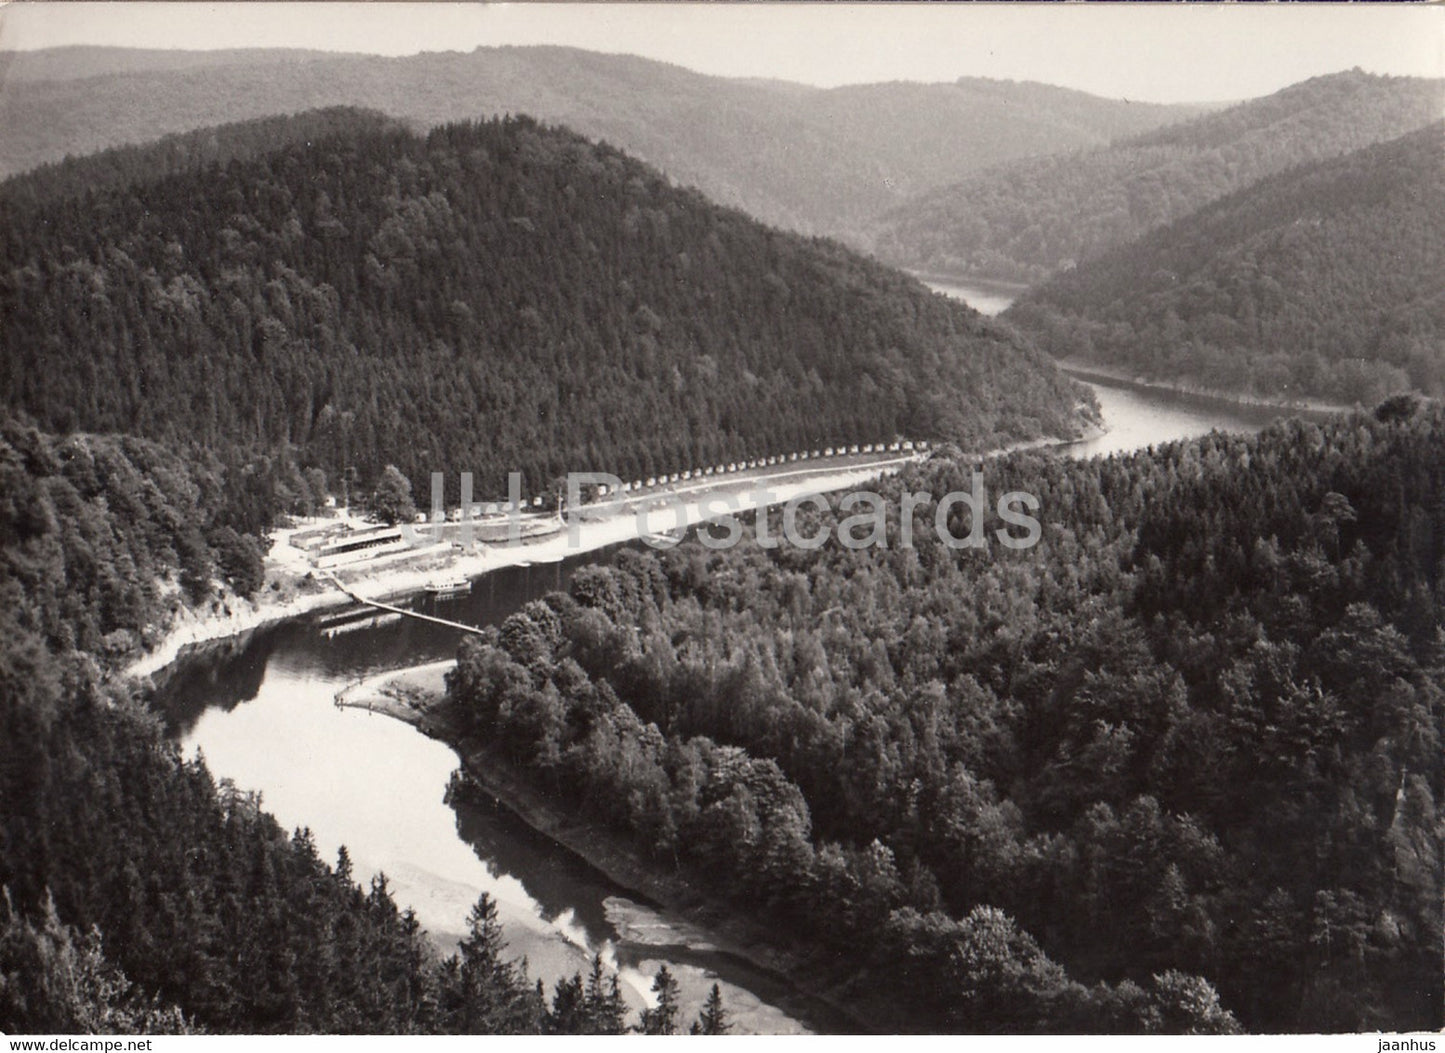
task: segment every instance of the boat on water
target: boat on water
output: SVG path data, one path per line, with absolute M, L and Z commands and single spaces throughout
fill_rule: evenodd
M 446 596 L 462 594 L 470 592 L 471 586 L 470 580 L 464 577 L 450 577 L 441 579 L 435 579 L 427 583 L 425 590 L 430 596 Z

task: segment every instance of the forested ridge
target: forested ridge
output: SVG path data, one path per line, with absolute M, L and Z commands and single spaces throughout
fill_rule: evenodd
M 179 166 L 159 147 L 154 177 L 45 201 L 22 189 L 0 193 L 0 388 L 6 401 L 52 431 L 122 432 L 201 447 L 228 463 L 265 455 L 279 465 L 320 467 L 335 481 L 351 468 L 367 486 L 392 462 L 425 494 L 431 471 L 476 472 L 482 492 L 505 492 L 506 472 L 519 469 L 532 493 L 570 469 L 640 476 L 812 445 L 902 434 L 953 439 L 975 449 L 1074 429 L 1082 392 L 1011 331 L 835 244 L 778 232 L 668 184 L 659 174 L 611 149 L 521 118 L 441 127 L 422 137 L 358 113 L 346 131 L 291 137 L 264 155 L 238 149 L 224 165 Z
M 1442 722 L 1445 712 L 1445 409 L 1403 397 L 1322 426 L 1290 420 L 1249 438 L 1221 434 L 1087 463 L 1025 453 L 986 464 L 989 491 L 1027 490 L 1040 497 L 1044 539 L 1031 551 L 949 550 L 935 539 L 925 502 L 912 549 L 899 546 L 899 493 L 968 490 L 972 462 L 938 458 L 889 482 L 888 550 L 741 546 L 711 553 L 694 541 L 665 554 L 625 553 L 512 616 L 487 640 L 464 643 L 449 688 L 454 717 L 532 771 L 537 784 L 634 839 L 644 851 L 811 944 L 849 997 L 893 1007 L 890 1027 L 967 1031 L 1306 1031 L 1433 1029 L 1441 1027 Z
M 124 436 L 51 436 L 0 414 L 0 602 L 17 625 L 56 653 L 84 651 L 109 666 L 121 663 L 152 643 L 182 603 L 204 608 L 216 599 L 215 583 L 222 580 L 240 595 L 251 596 L 260 585 L 266 541 L 236 524 L 243 521 L 229 501 L 224 469 L 213 460 L 191 460 L 146 440 Z
M 1378 76 L 1355 70 L 1306 80 L 1271 95 L 1101 147 L 1002 164 L 952 186 L 920 194 L 882 217 L 873 230 L 873 244 L 880 257 L 903 266 L 946 273 L 1035 282 L 1097 256 L 1263 178 L 1304 163 L 1337 156 L 1417 130 L 1445 114 L 1445 83 L 1438 79 Z
M 610 143 L 725 204 L 770 223 L 809 234 L 851 235 L 909 194 L 948 184 L 991 164 L 1095 145 L 1196 115 L 1202 107 L 1109 99 L 1051 85 L 967 77 L 953 83 L 880 83 L 823 88 L 777 80 L 715 77 L 633 55 L 599 53 L 564 47 L 496 47 L 395 57 L 292 51 L 151 52 L 116 48 L 70 48 L 0 53 L 0 174 L 10 175 L 66 157 L 225 123 L 330 106 L 362 106 L 428 127 L 454 121 L 524 113 Z
M 1445 393 L 1445 244 L 1445 124 L 1438 122 L 1405 137 L 1269 178 L 1029 291 L 1007 313 L 1053 354 L 1122 369 L 1148 378 L 1268 397 L 1314 397 L 1344 403 L 1371 403 L 1389 394 L 1411 389 L 1438 396 Z
M 289 116 L 270 116 L 168 135 L 149 143 L 119 146 L 46 164 L 6 179 L 0 186 L 0 195 L 11 201 L 34 205 L 69 198 L 84 199 L 88 193 L 152 182 L 169 174 L 202 170 L 214 165 L 224 167 L 232 160 L 249 159 L 275 150 L 281 143 L 306 143 L 312 139 L 352 132 L 406 128 L 405 124 L 378 112 L 349 107 L 331 107 Z

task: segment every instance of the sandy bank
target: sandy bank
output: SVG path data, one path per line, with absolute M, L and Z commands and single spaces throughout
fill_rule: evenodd
M 708 499 L 727 502 L 727 513 L 747 512 L 759 506 L 753 487 L 763 482 L 768 492 L 762 504 L 777 504 L 807 493 L 824 493 L 859 485 L 918 458 L 911 455 L 843 465 L 822 470 L 807 468 L 734 479 L 725 484 L 685 485 L 646 497 L 646 502 L 664 502 L 664 508 L 645 513 L 617 502 L 589 507 L 563 532 L 513 545 L 475 544 L 469 552 L 444 545 L 341 571 L 341 579 L 359 595 L 375 599 L 418 593 L 441 574 L 474 578 L 500 568 L 559 560 L 674 529 L 681 518 L 694 524 L 723 513 L 701 507 Z M 287 551 L 288 531 L 276 531 L 267 561 L 265 584 L 254 601 L 228 594 L 202 611 L 182 607 L 160 642 L 125 668 L 124 673 L 135 678 L 153 675 L 194 645 L 238 635 L 277 622 L 353 602 L 347 595 L 320 579 L 309 576 L 294 551 Z
M 786 951 L 774 945 L 776 930 L 739 914 L 735 909 L 691 885 L 680 873 L 669 873 L 636 851 L 625 838 L 601 828 L 581 816 L 563 800 L 548 795 L 532 776 L 487 743 L 463 736 L 446 712 L 444 677 L 456 662 L 448 660 L 377 674 L 355 682 L 337 694 L 337 705 L 391 716 L 454 748 L 474 785 L 534 829 L 566 848 L 633 896 L 661 908 L 665 926 L 654 942 L 669 943 L 685 937 L 688 945 L 718 951 L 743 960 L 830 1008 L 843 1031 L 877 1030 L 877 1021 L 888 1019 L 886 1006 L 860 1005 L 841 988 L 853 976 L 822 956 Z M 617 923 L 628 924 L 626 900 L 611 905 Z M 647 933 L 631 932 L 645 943 Z
M 455 660 L 450 658 L 399 670 L 386 671 L 353 682 L 336 694 L 335 705 L 345 708 L 357 708 L 394 717 L 430 733 L 431 727 L 442 728 L 433 721 L 429 723 L 428 714 L 445 694 L 445 675 L 455 666 Z
M 812 465 L 681 484 L 639 497 L 619 499 L 586 506 L 560 532 L 511 544 L 476 543 L 467 550 L 443 543 L 386 557 L 337 572 L 344 584 L 359 596 L 379 600 L 420 593 L 437 577 L 462 576 L 472 580 L 496 569 L 553 562 L 635 540 L 645 539 L 731 514 L 741 514 L 806 495 L 828 493 L 860 486 L 925 458 L 925 453 L 884 457 L 848 457 L 822 468 Z M 158 644 L 124 668 L 124 675 L 141 678 L 157 673 L 193 646 L 235 636 L 271 624 L 353 602 L 350 596 L 310 571 L 303 555 L 289 546 L 290 529 L 274 531 L 265 569 L 265 584 L 253 601 L 227 593 L 204 611 L 182 607 Z M 984 459 L 1024 449 L 1066 447 L 1079 439 L 1041 438 L 969 455 Z M 1084 440 L 1104 433 L 1097 423 L 1085 420 Z

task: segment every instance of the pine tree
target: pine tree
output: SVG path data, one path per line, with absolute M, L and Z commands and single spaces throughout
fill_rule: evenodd
M 583 1034 L 588 1029 L 582 979 L 579 973 L 570 978 L 559 979 L 555 986 L 551 1006 L 544 1016 L 544 1030 L 551 1034 Z
M 592 1034 L 621 1034 L 625 1032 L 624 1019 L 626 1007 L 621 995 L 619 982 L 616 975 L 607 976 L 599 953 L 595 954 L 584 992 L 584 1011 L 588 1026 L 587 1031 Z
M 337 863 L 335 869 L 335 876 L 338 882 L 349 885 L 353 879 L 353 865 L 347 848 L 344 844 L 339 847 Z
M 482 893 L 468 917 L 468 935 L 459 943 L 460 965 L 448 976 L 456 986 L 448 1001 L 454 1014 L 454 1024 L 462 1033 L 477 1034 L 521 1033 L 534 1031 L 541 1016 L 541 1007 L 533 1002 L 533 994 L 516 965 L 502 959 L 505 942 L 495 903 L 488 893 Z
M 690 1034 L 701 1035 L 724 1035 L 730 1032 L 731 1026 L 723 1004 L 719 985 L 714 983 L 700 1015 L 691 1028 Z
M 650 1035 L 672 1035 L 677 1033 L 679 1010 L 678 1000 L 680 992 L 677 982 L 665 965 L 661 965 L 656 973 L 651 990 L 657 998 L 657 1006 L 641 1010 L 641 1032 Z

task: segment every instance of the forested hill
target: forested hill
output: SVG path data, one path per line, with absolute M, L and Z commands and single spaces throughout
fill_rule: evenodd
M 893 83 L 825 89 L 783 82 L 710 77 L 653 60 L 554 47 L 503 47 L 395 58 L 275 51 L 200 53 L 75 49 L 14 55 L 0 91 L 0 174 L 11 174 L 62 158 L 222 123 L 338 105 L 363 106 L 426 125 L 523 112 L 611 143 L 720 201 L 792 230 L 837 235 L 853 232 L 908 194 L 948 184 L 989 164 L 1096 145 L 1196 115 L 1199 107 L 1142 105 L 1039 84 L 968 79 L 952 84 Z
M 330 867 L 304 828 L 288 834 L 260 806 L 259 796 L 213 780 L 201 757 L 184 760 L 131 679 L 109 675 L 184 592 L 194 604 L 222 604 L 211 579 L 223 576 L 241 593 L 259 585 L 260 548 L 229 525 L 225 488 L 214 467 L 129 436 L 47 435 L 0 412 L 0 779 L 0 1030 L 7 1034 L 153 1034 L 201 1030 L 246 1033 L 616 1033 L 629 1023 L 618 988 L 597 960 L 591 978 L 559 982 L 550 1001 L 506 952 L 494 905 L 482 895 L 456 954 L 442 960 L 411 912 L 396 905 L 381 874 L 360 888 L 344 847 Z M 656 1034 L 664 1022 L 643 1016 L 643 1027 Z
M 505 492 L 506 471 L 521 470 L 533 492 L 569 469 L 645 474 L 825 442 L 906 434 L 953 439 L 974 449 L 1074 429 L 1081 391 L 1011 331 L 835 244 L 778 232 L 681 188 L 615 150 L 521 118 L 444 127 L 423 137 L 363 120 L 354 131 L 285 144 L 263 155 L 39 205 L 0 197 L 0 394 L 44 427 L 132 433 L 225 453 L 241 449 L 278 452 L 337 474 L 353 466 L 367 482 L 393 461 L 423 488 L 432 471 L 479 473 L 484 488 Z
M 525 606 L 488 639 L 466 642 L 450 688 L 458 716 L 549 788 L 564 787 L 582 815 L 628 833 L 663 866 L 681 865 L 753 914 L 822 944 L 843 996 L 882 1005 L 886 1027 L 975 1033 L 1437 1030 L 1442 1025 L 1442 796 L 1445 792 L 1445 409 L 1407 395 L 1321 426 L 1287 420 L 1254 437 L 1218 435 L 1090 462 L 1030 452 L 988 462 L 987 492 L 1037 495 L 1044 536 L 1033 549 L 951 551 L 928 529 L 906 544 L 904 494 L 968 491 L 975 462 L 936 458 L 884 483 L 888 547 L 740 545 L 718 552 L 691 542 L 665 554 L 620 552 L 613 567 L 580 569 L 566 594 Z M 807 516 L 806 535 L 842 529 L 846 506 Z
M 879 256 L 901 265 L 945 272 L 1032 281 L 1093 257 L 1258 180 L 1302 163 L 1330 158 L 1413 131 L 1445 115 L 1445 80 L 1374 76 L 1356 70 L 1308 80 L 1268 96 L 1101 148 L 1002 165 L 947 188 L 922 194 L 894 209 L 874 230 L 873 241 Z
M 401 122 L 380 113 L 351 107 L 332 107 L 290 116 L 265 117 L 165 136 L 156 142 L 116 147 L 47 164 L 8 179 L 0 185 L 0 195 L 9 201 L 35 204 L 70 197 L 83 198 L 87 193 L 151 182 L 170 174 L 193 171 L 267 153 L 286 143 L 296 144 L 333 135 L 407 127 Z
M 1413 389 L 1439 396 L 1445 390 L 1445 123 L 1437 123 L 1402 138 L 1270 178 L 1036 288 L 1010 309 L 1008 317 L 1034 333 L 1052 354 L 1115 367 L 1149 378 L 1272 397 L 1316 397 L 1337 402 L 1374 401 L 1392 392 Z
M 201 50 L 127 48 L 92 45 L 70 45 L 41 49 L 0 52 L 0 83 L 7 85 L 24 82 L 51 82 L 112 75 L 197 69 L 216 69 L 239 65 L 252 66 L 308 63 L 343 57 L 344 53 L 294 48 L 242 48 Z

